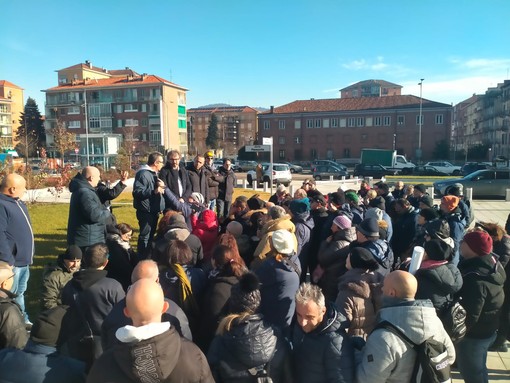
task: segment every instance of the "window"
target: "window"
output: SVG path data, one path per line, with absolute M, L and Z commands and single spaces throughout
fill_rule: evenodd
M 279 136 L 278 141 L 279 144 L 284 145 L 285 143 L 285 137 L 283 136 Z
M 115 105 L 115 109 L 116 113 L 121 113 L 123 112 L 123 108 L 121 104 L 117 104 L 119 105 Z
M 425 116 L 421 115 L 421 124 L 420 121 L 420 115 L 417 115 L 416 118 L 416 124 L 419 125 L 423 125 L 424 118 L 423 117 Z
M 350 158 L 350 149 L 348 148 L 344 148 L 344 158 Z
M 334 157 L 334 151 L 332 149 L 328 149 L 326 152 L 326 157 L 328 160 L 332 160 Z
M 323 123 L 323 128 L 329 128 L 330 124 L 330 120 L 328 119 L 323 119 L 322 125 Z
M 151 144 L 159 144 L 161 140 L 161 132 L 158 130 L 153 130 L 149 132 L 149 139 Z
M 301 129 L 301 120 L 297 119 L 296 118 L 294 125 L 295 125 L 295 129 Z
M 364 126 L 364 117 L 358 117 L 356 123 L 357 126 L 360 127 Z
M 279 130 L 285 130 L 285 120 L 279 120 Z
M 141 121 L 141 126 L 143 127 L 147 127 L 148 125 L 148 120 L 147 118 L 143 118 L 139 121 Z
M 373 125 L 373 118 L 371 117 L 367 117 L 365 120 L 365 126 L 370 127 Z
M 270 121 L 266 120 L 264 122 L 264 130 L 270 130 Z
M 308 119 L 307 122 L 307 128 L 313 128 L 313 121 L 312 119 Z
M 348 117 L 348 127 L 353 127 L 355 126 L 355 122 L 356 122 L 354 117 L 350 117 L 349 119 Z
M 397 116 L 397 125 L 404 125 L 405 121 L 405 116 L 401 115 L 399 116 Z
M 332 118 L 331 121 L 331 127 L 333 128 L 337 128 L 338 126 L 338 118 Z
M 135 105 L 134 107 L 133 104 L 126 104 L 124 110 L 126 112 L 137 112 L 138 110 Z
M 321 126 L 321 121 L 318 117 L 315 121 L 315 126 L 316 128 L 320 128 Z
M 317 150 L 315 149 L 311 149 L 310 151 L 311 155 L 311 159 L 316 159 L 317 157 Z
M 118 119 L 117 122 L 117 128 L 122 128 L 123 126 L 123 121 L 122 119 Z
M 375 117 L 374 120 L 374 126 L 381 126 L 382 124 L 382 117 L 378 116 L 380 117 Z
M 68 123 L 68 127 L 69 129 L 80 128 L 81 126 L 81 121 L 69 121 Z
M 147 104 L 143 103 L 145 104 L 141 104 L 141 111 L 143 112 L 147 112 Z
M 152 112 L 157 113 L 159 112 L 159 104 L 157 103 L 153 103 L 152 106 Z
M 68 114 L 80 114 L 80 107 L 78 106 L 71 106 L 73 107 L 69 107 L 68 112 Z
M 343 119 L 340 119 L 340 128 L 345 128 L 347 123 L 347 122 L 345 118 L 341 118 Z
M 390 126 L 391 124 L 391 116 L 384 116 L 383 122 L 384 126 Z
M 440 125 L 444 123 L 443 118 L 443 114 L 437 114 L 435 117 L 435 124 Z
M 179 105 L 178 108 L 178 115 L 183 116 L 187 115 L 186 114 L 186 107 L 181 105 Z
M 279 159 L 285 159 L 285 150 L 281 149 L 283 150 L 279 150 Z
M 295 136 L 294 139 L 294 143 L 297 144 L 301 144 L 301 137 L 299 136 Z

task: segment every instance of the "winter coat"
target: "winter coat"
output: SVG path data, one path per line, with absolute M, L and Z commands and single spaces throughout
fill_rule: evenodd
M 234 190 L 236 186 L 237 180 L 236 176 L 233 170 L 231 168 L 228 172 L 223 166 L 219 168 L 219 174 L 224 177 L 223 181 L 219 183 L 218 190 L 218 199 L 226 201 L 232 201 L 232 197 Z
M 218 198 L 219 192 L 219 184 L 223 182 L 224 178 L 217 170 L 210 167 L 204 164 L 204 171 L 207 179 L 208 187 L 208 193 L 207 198 L 204 194 L 204 198 L 208 201 L 214 200 Z
M 467 332 L 465 337 L 483 339 L 489 338 L 498 328 L 499 324 L 500 310 L 504 301 L 504 295 L 503 286 L 506 278 L 506 274 L 504 269 L 493 254 L 484 255 L 473 258 L 463 259 L 458 266 L 463 278 L 463 285 L 458 294 L 462 299 L 462 304 L 467 313 L 466 320 Z
M 46 266 L 43 276 L 41 295 L 41 304 L 43 310 L 49 309 L 61 304 L 62 304 L 62 291 L 64 287 L 72 278 L 74 274 L 67 270 L 62 260 L 60 255 L 56 265 L 51 264 Z
M 217 275 L 213 276 L 208 279 L 204 294 L 200 306 L 200 310 L 201 316 L 199 332 L 196 342 L 205 353 L 207 351 L 214 336 L 220 320 L 224 316 L 228 313 L 228 303 L 231 293 L 231 288 L 239 282 L 238 277 L 221 272 Z
M 208 262 L 211 258 L 213 249 L 215 247 L 218 235 L 218 228 L 219 226 L 217 217 L 215 212 L 211 210 L 204 210 L 200 215 L 194 228 L 192 232 L 195 236 L 199 238 L 201 242 L 203 251 L 203 261 Z
M 367 241 L 363 243 L 360 243 L 356 241 L 351 242 L 350 247 L 351 249 L 355 247 L 363 247 L 371 252 L 375 260 L 379 263 L 379 268 L 375 271 L 383 276 L 385 276 L 391 272 L 394 261 L 394 258 L 392 250 L 387 241 L 380 239 L 373 241 Z
M 336 299 L 336 306 L 340 314 L 344 315 L 350 322 L 348 330 L 348 334 L 352 336 L 359 336 L 366 338 L 371 332 L 375 326 L 376 322 L 376 315 L 381 306 L 382 290 L 383 277 L 379 274 L 359 269 L 351 269 L 339 278 L 338 285 L 338 295 Z
M 331 301 L 335 301 L 338 293 L 338 278 L 346 272 L 346 261 L 347 257 L 350 252 L 349 244 L 356 239 L 356 229 L 353 227 L 347 229 L 341 230 L 333 234 L 331 241 L 322 241 L 318 254 L 318 261 L 324 272 L 318 283 L 322 290 L 327 300 Z
M 206 358 L 196 345 L 189 341 L 180 337 L 177 331 L 172 327 L 164 332 L 149 338 L 138 341 L 137 336 L 130 336 L 129 333 L 135 333 L 143 332 L 144 328 L 124 327 L 123 332 L 128 334 L 121 339 L 121 344 L 104 352 L 94 364 L 87 378 L 88 383 L 106 383 L 117 382 L 130 383 L 147 382 L 176 383 L 214 383 Z
M 69 185 L 69 189 L 72 194 L 70 202 L 67 235 L 67 241 L 68 245 L 76 245 L 80 247 L 87 247 L 97 243 L 106 243 L 106 224 L 112 215 L 101 202 L 94 187 L 79 173 L 72 179 Z
M 249 369 L 264 367 L 274 383 L 289 383 L 293 381 L 290 370 L 290 351 L 289 346 L 278 329 L 265 321 L 261 315 L 251 315 L 241 322 L 235 322 L 231 329 L 222 335 L 217 335 L 213 340 L 207 356 L 216 383 L 256 383 L 257 379 L 249 373 Z
M 362 356 L 356 370 L 356 383 L 401 383 L 410 381 L 416 358 L 416 353 L 413 348 L 390 330 L 381 328 L 375 330 L 370 334 L 362 351 Z M 397 327 L 416 344 L 420 344 L 431 337 L 446 346 L 449 362 L 453 363 L 455 359 L 455 349 L 439 318 L 437 317 L 436 312 L 430 301 L 426 300 L 404 300 L 392 299 L 390 304 L 384 304 L 378 315 L 378 322 L 387 321 Z
M 416 219 L 417 213 L 412 206 L 405 213 L 396 215 L 396 219 L 393 220 L 393 233 L 391 241 L 391 245 L 395 259 L 399 258 L 404 259 L 406 254 L 414 239 L 416 231 Z
M 454 252 L 453 257 L 456 262 L 454 263 L 458 263 L 459 255 L 460 243 L 464 235 L 465 227 L 465 222 L 461 216 L 460 209 L 456 208 L 452 212 L 444 214 L 442 218 L 447 221 L 450 229 L 450 236 L 454 242 Z
M 109 261 L 105 269 L 108 271 L 107 276 L 118 281 L 122 286 L 125 292 L 131 283 L 131 275 L 135 266 L 138 264 L 138 257 L 128 242 L 126 242 L 117 234 L 109 234 L 107 237 L 107 244 L 109 251 Z
M 250 266 L 251 269 L 255 269 L 260 266 L 260 265 L 267 255 L 271 250 L 271 246 L 270 244 L 272 235 L 274 231 L 279 230 L 286 230 L 294 234 L 296 231 L 294 223 L 291 220 L 290 216 L 286 215 L 277 219 L 271 220 L 266 223 L 263 227 L 261 231 L 261 238 L 253 255 L 254 260 L 252 262 Z M 297 253 L 298 243 L 296 238 L 294 248 Z
M 299 287 L 300 276 L 299 261 L 297 257 L 293 255 L 292 259 L 284 258 L 280 261 L 273 257 L 267 258 L 255 272 L 259 278 L 261 285 L 260 289 L 261 301 L 259 311 L 267 321 L 281 328 L 289 326 L 294 315 L 295 307 L 295 295 Z
M 20 267 L 33 264 L 34 246 L 34 238 L 29 214 L 26 206 L 22 201 L 0 193 L 0 260 L 9 264 Z
M 205 167 L 201 167 L 198 171 L 193 164 L 192 164 L 186 168 L 188 175 L 191 187 L 191 192 L 197 192 L 202 194 L 206 203 L 208 202 L 208 188 L 209 190 L 207 173 L 204 168 Z
M 157 214 L 163 211 L 165 207 L 165 203 L 162 195 L 154 192 L 157 188 L 157 183 L 158 177 L 155 171 L 148 167 L 142 167 L 136 172 L 134 180 L 132 193 L 133 197 L 133 207 L 139 212 Z
M 178 183 L 172 176 L 171 167 L 170 163 L 167 162 L 164 167 L 160 170 L 159 175 L 160 178 L 165 184 L 174 194 L 177 197 L 186 200 L 190 197 L 191 193 L 191 183 L 189 178 L 188 173 L 184 166 L 180 162 L 178 172 L 178 177 L 181 183 L 182 189 L 182 194 L 180 191 Z
M 505 269 L 510 259 L 510 236 L 505 234 L 499 241 L 493 241 L 493 253 L 498 256 L 498 260 L 502 265 Z
M 26 344 L 28 339 L 28 335 L 25 327 L 25 323 L 19 305 L 14 300 L 16 295 L 4 289 L 0 289 L 0 349 L 13 348 L 22 349 Z
M 5 349 L 0 352 L 0 383 L 65 383 L 84 383 L 86 378 L 85 373 L 85 363 L 59 354 L 55 347 L 48 346 L 31 341 L 31 339 L 23 350 Z
M 346 333 L 348 323 L 343 315 L 337 312 L 333 305 L 328 304 L 326 313 L 323 320 L 318 327 L 309 333 L 305 333 L 297 323 L 295 326 L 292 334 L 293 360 L 295 381 L 299 383 L 350 382 L 354 382 L 354 351 L 352 343 Z
M 191 233 L 186 225 L 179 225 L 170 226 L 168 230 L 163 237 L 159 237 L 153 242 L 152 257 L 154 259 L 159 259 L 159 256 L 164 255 L 167 247 L 170 240 L 180 240 L 185 242 L 190 248 L 192 252 L 192 261 L 189 263 L 194 266 L 202 263 L 204 255 L 201 241 L 198 237 Z
M 415 294 L 416 299 L 430 299 L 437 311 L 439 313 L 446 303 L 453 301 L 453 295 L 457 293 L 462 287 L 462 276 L 458 268 L 453 264 L 449 263 L 437 266 L 433 264 L 426 266 L 430 263 L 425 260 L 422 264 L 421 268 L 416 271 L 415 276 L 418 282 L 418 287 L 416 295 Z
M 314 227 L 314 223 L 313 219 L 308 211 L 301 214 L 293 216 L 292 221 L 294 223 L 296 231 L 295 233 L 298 245 L 296 253 L 301 263 L 301 269 L 306 270 L 308 263 L 308 258 L 310 250 L 310 244 L 311 234 Z
M 110 208 L 111 204 L 110 201 L 118 197 L 127 186 L 127 185 L 120 181 L 116 183 L 113 187 L 109 187 L 104 183 L 101 180 L 96 187 L 96 192 L 101 202 L 105 207 Z

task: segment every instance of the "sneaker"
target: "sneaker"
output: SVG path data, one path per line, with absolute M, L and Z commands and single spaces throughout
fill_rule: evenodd
M 507 352 L 508 350 L 508 346 L 507 348 L 506 344 L 497 345 L 493 344 L 490 348 L 489 346 L 489 351 L 494 352 Z

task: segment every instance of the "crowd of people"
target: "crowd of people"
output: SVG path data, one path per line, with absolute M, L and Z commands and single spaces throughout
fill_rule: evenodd
M 136 250 L 130 243 L 134 227 L 117 221 L 109 203 L 126 188 L 127 172 L 113 188 L 104 185 L 98 168 L 86 167 L 72 179 L 66 251 L 45 268 L 41 289 L 41 314 L 32 322 L 25 311 L 24 298 L 34 254 L 34 236 L 27 208 L 21 201 L 26 185 L 22 175 L 8 174 L 0 183 L 0 382 L 299 382 L 415 382 L 417 371 L 424 370 L 423 345 L 434 345 L 442 350 L 441 371 L 455 364 L 466 383 L 488 382 L 487 359 L 488 350 L 506 351 L 510 311 L 510 293 L 506 273 L 510 252 L 509 226 L 475 220 L 471 204 L 458 183 L 448 188 L 437 207 L 423 184 L 412 185 L 362 182 L 358 190 L 339 190 L 328 194 L 321 193 L 313 179 L 307 179 L 292 196 L 282 184 L 267 201 L 258 195 L 233 197 L 236 180 L 229 158 L 218 168 L 214 167 L 212 151 L 198 157 L 186 168 L 178 151 L 170 151 L 166 158 L 159 152 L 149 154 L 147 164 L 136 172 L 132 192 L 139 232 Z M 463 314 L 451 320 L 453 308 Z M 420 249 L 424 251 L 421 262 L 416 263 Z

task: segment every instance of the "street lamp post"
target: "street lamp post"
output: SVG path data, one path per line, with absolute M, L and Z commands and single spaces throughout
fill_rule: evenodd
M 422 78 L 419 83 L 420 89 L 420 98 L 419 119 L 419 132 L 418 149 L 416 153 L 416 157 L 417 157 L 419 163 L 421 162 L 422 154 L 422 126 L 423 122 L 422 109 L 422 87 L 424 79 Z
M 87 166 L 90 166 L 90 160 L 89 145 L 89 141 L 88 116 L 87 105 L 86 90 L 84 90 L 84 114 L 85 118 L 86 144 L 86 154 Z

